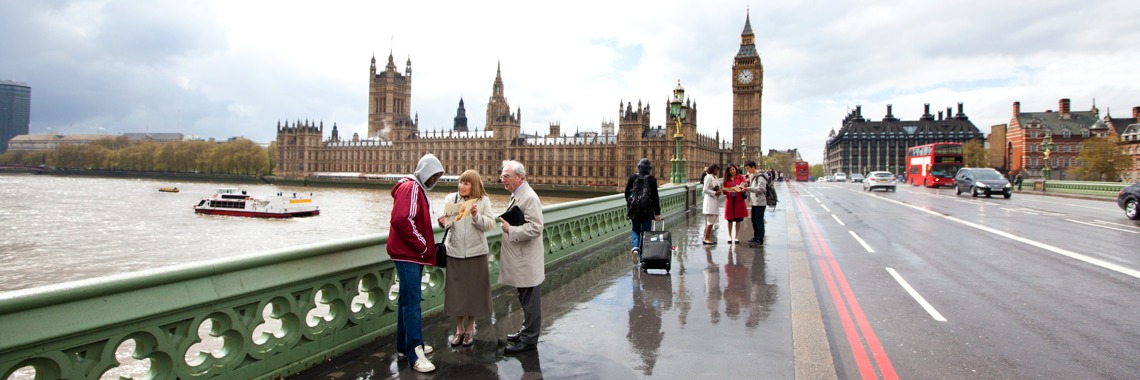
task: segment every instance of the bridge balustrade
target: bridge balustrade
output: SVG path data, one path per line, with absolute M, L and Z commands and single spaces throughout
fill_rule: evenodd
M 397 284 L 394 266 L 384 250 L 388 234 L 370 235 L 221 259 L 9 292 L 0 295 L 0 379 L 34 370 L 36 379 L 96 379 L 108 376 L 131 376 L 114 371 L 142 371 L 154 379 L 256 379 L 284 377 L 361 346 L 396 330 Z M 622 194 L 617 194 L 544 207 L 545 257 L 547 268 L 575 259 L 591 247 L 630 233 Z M 422 307 L 425 317 L 442 312 L 445 268 L 425 267 Z M 698 200 L 696 185 L 663 187 L 660 191 L 664 216 L 683 213 Z M 488 237 L 492 254 L 489 258 L 492 280 L 498 276 L 501 234 L 497 228 Z
M 1061 193 L 1085 195 L 1108 197 L 1115 198 L 1123 188 L 1130 184 L 1119 182 L 1101 182 L 1079 181 L 1068 181 L 1050 180 L 1044 181 L 1043 190 L 1050 193 Z

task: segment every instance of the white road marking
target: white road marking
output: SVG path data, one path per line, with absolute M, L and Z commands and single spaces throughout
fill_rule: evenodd
M 948 321 L 914 289 L 892 268 L 888 267 L 886 269 L 907 292 L 932 316 L 934 320 L 942 322 Z
M 1029 239 L 1025 238 L 992 228 L 960 219 L 916 206 L 884 197 L 876 197 L 876 198 L 920 211 L 921 212 L 941 217 L 947 220 L 987 232 L 1029 245 L 1037 247 L 1057 254 L 1084 262 L 1136 278 L 1140 278 L 1140 271 L 1129 268 L 1102 260 Z
M 831 211 L 826 205 L 822 205 L 821 203 L 821 207 L 828 212 L 831 213 Z
M 1125 227 L 1127 228 L 1140 230 L 1140 227 L 1118 223 L 1111 222 L 1100 220 L 1096 220 L 1095 222 L 1099 224 L 1108 224 Z
M 1017 212 L 1033 215 L 1040 215 L 1039 213 L 1022 208 L 1015 208 L 1003 207 L 1003 209 L 1008 211 Z
M 1091 223 L 1079 221 L 1071 219 L 1065 219 L 1068 221 L 1080 224 L 1096 227 L 1114 230 L 1130 233 L 1136 234 L 1140 234 L 1138 231 L 1134 231 L 1118 228 L 1106 226 L 1098 224 Z
M 853 231 L 847 231 L 859 242 L 868 253 L 875 253 L 875 251 L 862 239 Z
M 835 214 L 831 214 L 832 217 L 842 226 L 846 226 Z

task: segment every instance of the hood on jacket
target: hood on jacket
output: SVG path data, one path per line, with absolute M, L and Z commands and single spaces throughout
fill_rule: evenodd
M 436 174 L 445 172 L 439 159 L 429 152 L 419 160 L 414 173 L 414 177 L 418 184 L 426 190 L 430 191 L 435 184 L 430 187 L 426 186 L 426 181 Z
M 652 168 L 650 160 L 647 158 L 642 158 L 637 165 L 639 175 L 640 174 L 647 175 L 651 174 Z

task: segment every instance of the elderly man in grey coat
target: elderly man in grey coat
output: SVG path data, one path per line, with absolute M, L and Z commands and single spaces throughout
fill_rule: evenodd
M 519 300 L 524 311 L 524 322 L 519 332 L 507 335 L 506 340 L 508 344 L 504 351 L 505 355 L 536 350 L 541 326 L 540 286 L 545 278 L 542 207 L 538 196 L 526 181 L 526 169 L 520 162 L 512 160 L 504 161 L 500 178 L 506 190 L 511 191 L 511 198 L 506 210 L 518 207 L 524 216 L 525 222 L 519 225 L 511 225 L 505 218 L 500 218 L 502 231 L 502 243 L 499 282 L 504 285 L 517 288 Z

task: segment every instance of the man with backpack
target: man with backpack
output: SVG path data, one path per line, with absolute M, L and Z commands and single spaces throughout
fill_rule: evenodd
M 764 220 L 764 213 L 767 205 L 775 206 L 774 187 L 771 183 L 771 178 L 763 173 L 759 172 L 756 161 L 750 161 L 745 162 L 745 168 L 750 176 L 746 191 L 748 203 L 751 207 L 751 214 L 750 218 L 754 232 L 753 238 L 747 242 L 751 246 L 755 246 L 762 245 L 765 233 Z M 769 200 L 769 192 L 773 196 Z
M 640 254 L 641 232 L 650 231 L 654 220 L 661 221 L 661 213 L 656 178 L 651 174 L 652 168 L 650 160 L 643 158 L 637 165 L 638 171 L 629 177 L 624 192 L 627 205 L 627 217 L 632 221 L 632 231 L 631 240 L 633 253 Z

